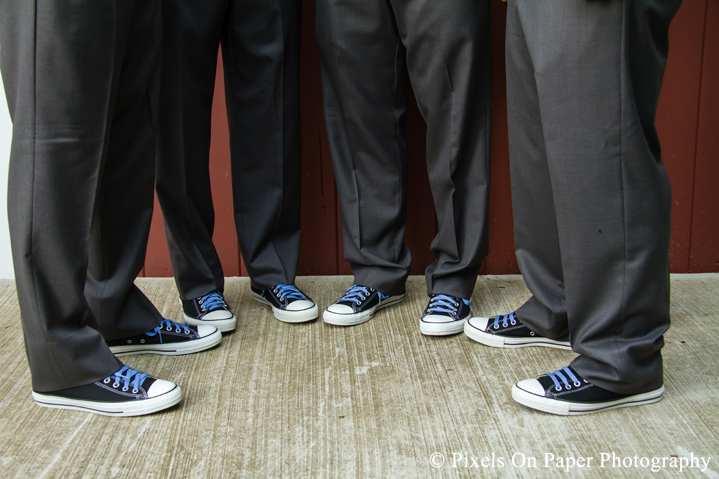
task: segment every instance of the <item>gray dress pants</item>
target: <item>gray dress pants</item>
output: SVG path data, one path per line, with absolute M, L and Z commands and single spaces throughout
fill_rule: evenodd
M 386 294 L 401 294 L 413 260 L 405 241 L 408 172 L 405 121 L 409 77 L 415 92 L 420 111 L 427 123 L 427 164 L 439 229 L 430 248 L 435 260 L 426 270 L 428 294 L 442 293 L 464 298 L 471 296 L 481 262 L 487 255 L 487 210 L 489 177 L 491 44 L 489 0 L 317 0 L 316 30 L 321 62 L 325 118 L 341 210 L 345 258 L 351 265 L 355 283 L 370 286 Z M 428 211 L 427 221 L 435 221 Z
M 298 267 L 300 239 L 300 158 L 299 103 L 300 0 L 163 0 L 163 43 L 161 109 L 156 189 L 162 210 L 176 284 L 183 299 L 191 299 L 224 288 L 223 270 L 212 240 L 215 219 L 210 185 L 209 160 L 211 117 L 218 49 L 222 42 L 227 112 L 229 121 L 235 225 L 243 258 L 254 286 L 264 288 L 280 283 L 293 283 Z
M 516 251 L 518 263 L 532 296 L 516 314 L 534 332 L 553 339 L 570 341 L 578 356 L 571 364 L 585 379 L 603 388 L 626 395 L 656 389 L 663 384 L 661 351 L 664 332 L 669 328 L 669 261 L 671 187 L 662 159 L 654 121 L 668 50 L 668 26 L 681 0 L 606 0 L 509 0 L 506 36 L 508 116 Z
M 34 390 L 44 392 L 79 386 L 107 377 L 123 365 L 110 351 L 103 338 L 114 339 L 152 330 L 163 318 L 133 282 L 142 268 L 152 212 L 155 144 L 153 92 L 158 71 L 161 24 L 159 0 L 99 0 L 54 1 L 0 0 L 0 64 L 13 126 L 8 195 L 9 222 L 17 288 L 26 347 Z

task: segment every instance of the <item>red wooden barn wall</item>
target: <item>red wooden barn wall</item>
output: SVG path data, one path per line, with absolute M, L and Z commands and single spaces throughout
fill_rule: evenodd
M 663 156 L 673 184 L 672 241 L 670 257 L 672 273 L 719 272 L 719 120 L 719 2 L 715 0 L 685 0 L 671 27 L 670 54 L 656 121 L 663 147 Z M 302 242 L 299 275 L 322 275 L 351 274 L 348 264 L 343 260 L 340 216 L 323 116 L 318 54 L 314 34 L 314 1 L 304 0 L 303 5 L 301 94 L 302 100 Z M 504 72 L 504 28 L 506 12 L 499 0 L 493 0 L 494 71 L 492 93 L 492 151 L 490 207 L 490 250 L 480 273 L 495 274 L 518 273 L 514 254 L 508 158 Z M 216 218 L 214 240 L 227 276 L 247 276 L 239 251 L 233 223 L 230 178 L 229 137 L 225 109 L 224 89 L 221 63 L 218 70 L 212 122 L 211 172 Z M 411 98 L 407 121 L 410 166 L 407 241 L 414 255 L 413 274 L 421 274 L 432 259 L 428 249 L 437 227 L 424 159 L 426 126 Z M 172 276 L 159 206 L 156 202 L 144 274 L 148 276 Z

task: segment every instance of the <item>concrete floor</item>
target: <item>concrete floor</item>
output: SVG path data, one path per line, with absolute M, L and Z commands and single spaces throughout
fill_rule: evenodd
M 349 328 L 332 327 L 320 321 L 296 325 L 275 321 L 268 309 L 251 299 L 248 279 L 228 279 L 225 295 L 238 315 L 238 329 L 213 350 L 185 357 L 137 356 L 123 358 L 128 365 L 177 382 L 186 394 L 180 405 L 160 414 L 135 418 L 113 418 L 36 407 L 30 397 L 30 377 L 24 353 L 14 282 L 0 283 L 0 477 L 327 477 L 555 477 L 569 467 L 572 477 L 719 477 L 719 274 L 674 276 L 672 280 L 672 327 L 667 334 L 664 352 L 666 396 L 659 404 L 570 418 L 546 415 L 520 406 L 511 400 L 510 389 L 514 382 L 566 365 L 574 356 L 572 352 L 541 348 L 502 350 L 485 347 L 463 336 L 428 338 L 418 332 L 418 319 L 426 303 L 424 278 L 410 277 L 405 303 L 379 312 L 371 322 Z M 472 299 L 477 316 L 513 311 L 529 294 L 519 276 L 480 277 Z M 137 282 L 167 317 L 179 321 L 181 313 L 172 279 L 141 279 Z M 350 277 L 303 277 L 296 282 L 324 308 L 350 284 Z M 709 460 L 707 467 L 697 458 L 693 468 L 687 464 L 694 456 Z M 652 476 L 652 461 L 663 470 Z

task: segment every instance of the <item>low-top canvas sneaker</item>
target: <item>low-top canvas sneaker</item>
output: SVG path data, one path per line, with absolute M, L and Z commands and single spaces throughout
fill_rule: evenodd
M 117 356 L 140 354 L 181 355 L 199 352 L 211 348 L 220 343 L 222 336 L 221 332 L 213 326 L 206 325 L 192 326 L 182 323 L 178 323 L 165 319 L 155 328 L 151 331 L 130 337 L 106 341 L 112 352 Z
M 536 346 L 550 347 L 559 349 L 572 350 L 569 341 L 559 341 L 540 336 L 528 328 L 517 318 L 514 312 L 507 315 L 499 315 L 494 318 L 474 317 L 467 320 L 463 330 L 469 338 L 488 346 L 503 348 L 514 348 Z
M 254 299 L 264 304 L 271 306 L 275 318 L 281 321 L 289 323 L 296 323 L 309 321 L 318 317 L 318 307 L 314 302 L 294 285 L 282 284 L 277 284 L 271 288 L 265 289 L 260 289 L 251 287 Z
M 545 412 L 558 415 L 577 415 L 593 413 L 623 407 L 635 406 L 653 403 L 661 400 L 664 392 L 664 386 L 649 392 L 637 394 L 620 394 L 612 392 L 592 384 L 583 378 L 574 370 L 570 367 L 565 367 L 560 370 L 545 374 L 537 378 L 524 380 L 514 385 L 512 389 L 512 396 L 514 400 L 525 406 Z
M 50 408 L 68 409 L 109 416 L 129 417 L 150 414 L 170 407 L 180 402 L 182 395 L 180 388 L 172 382 L 154 378 L 143 372 L 124 366 L 109 377 L 91 384 L 52 392 L 38 392 L 32 391 L 32 397 L 39 406 Z
M 180 300 L 183 310 L 183 316 L 186 323 L 193 325 L 202 325 L 204 324 L 214 326 L 222 332 L 228 332 L 236 329 L 236 318 L 230 307 L 226 302 L 222 293 L 217 290 L 208 294 L 189 300 Z
M 326 323 L 341 326 L 349 326 L 363 323 L 371 319 L 375 312 L 380 309 L 396 304 L 404 299 L 404 294 L 393 296 L 386 295 L 370 287 L 358 285 L 353 285 L 345 291 L 345 294 L 339 298 L 326 309 L 323 314 L 323 318 Z
M 458 334 L 464 330 L 465 323 L 471 312 L 470 300 L 464 299 L 442 294 L 432 295 L 420 321 L 420 330 L 421 334 L 438 336 Z

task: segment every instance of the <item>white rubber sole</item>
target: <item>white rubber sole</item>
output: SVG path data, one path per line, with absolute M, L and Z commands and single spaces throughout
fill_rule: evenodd
M 379 304 L 363 312 L 350 314 L 340 314 L 325 310 L 323 313 L 323 319 L 325 323 L 340 326 L 351 326 L 361 324 L 370 320 L 378 310 L 391 306 L 400 302 L 404 299 L 405 295 L 403 293 L 402 295 L 392 296 L 384 300 Z
M 271 303 L 260 296 L 253 292 L 253 298 L 261 303 L 271 307 L 274 317 L 280 321 L 288 323 L 297 323 L 306 322 L 317 318 L 319 314 L 318 306 L 315 304 L 311 307 L 304 310 L 292 311 L 287 311 L 276 307 Z
M 117 356 L 123 356 L 141 354 L 174 355 L 181 355 L 190 354 L 203 351 L 212 348 L 221 342 L 222 338 L 222 333 L 218 330 L 216 330 L 208 336 L 188 341 L 170 343 L 152 344 L 136 344 L 124 346 L 113 346 L 109 349 Z
M 182 392 L 178 385 L 175 388 L 162 395 L 153 398 L 115 403 L 110 403 L 90 401 L 58 397 L 59 396 L 46 395 L 32 391 L 32 396 L 38 406 L 50 408 L 74 410 L 106 416 L 127 417 L 137 416 L 151 414 L 171 407 L 179 403 L 182 398 Z
M 520 388 L 515 384 L 512 389 L 512 398 L 517 402 L 527 407 L 551 414 L 568 416 L 588 414 L 600 412 L 618 408 L 636 406 L 654 403 L 662 399 L 664 391 L 664 385 L 658 389 L 644 393 L 630 396 L 614 401 L 599 403 L 581 403 L 558 400 L 536 395 Z
M 463 332 L 465 327 L 466 319 L 461 320 L 441 323 L 426 322 L 420 319 L 420 332 L 425 335 L 432 336 L 445 336 L 458 334 Z
M 464 333 L 471 339 L 487 346 L 502 348 L 542 347 L 546 347 L 567 350 L 571 350 L 571 345 L 567 342 L 553 340 L 548 338 L 540 337 L 518 338 L 489 334 L 473 326 L 468 320 L 464 326 Z
M 232 331 L 236 329 L 236 318 L 234 315 L 230 318 L 224 319 L 199 319 L 188 316 L 183 312 L 183 317 L 186 323 L 197 326 L 202 325 L 208 325 L 216 327 L 220 332 L 228 332 Z

